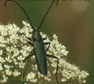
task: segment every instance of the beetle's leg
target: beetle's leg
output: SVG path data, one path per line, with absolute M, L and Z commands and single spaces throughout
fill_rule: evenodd
M 26 37 L 28 40 L 33 41 L 31 38 L 27 37 Z
M 41 40 L 46 40 L 48 38 L 44 38 Z
M 57 62 L 56 73 L 55 75 L 57 83 L 60 84 L 57 78 L 58 67 L 58 58 L 55 56 L 51 55 L 47 55 L 47 56 L 52 58 L 57 59 Z
M 25 61 L 29 58 L 34 55 L 34 51 L 33 49 L 30 53 L 24 60 Z
M 48 45 L 48 47 L 46 51 L 48 51 L 50 46 L 50 42 L 46 42 L 48 43 L 44 43 L 44 45 Z
M 29 43 L 29 44 L 33 46 L 33 43 L 29 42 L 25 43 L 19 47 L 16 48 L 21 48 L 23 46 Z
M 25 43 L 21 46 L 21 47 L 27 44 L 29 44 L 33 46 L 33 43 L 29 42 Z

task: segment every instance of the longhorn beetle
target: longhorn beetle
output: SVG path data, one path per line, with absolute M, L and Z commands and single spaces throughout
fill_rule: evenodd
M 57 83 L 60 84 L 57 78 L 58 64 L 58 58 L 57 57 L 52 55 L 49 55 L 45 52 L 47 52 L 50 46 L 50 42 L 43 43 L 45 42 L 42 41 L 46 40 L 46 38 L 42 38 L 41 34 L 40 36 L 40 31 L 39 31 L 43 23 L 51 8 L 55 1 L 56 0 L 53 0 L 48 9 L 41 22 L 39 26 L 40 27 L 35 28 L 32 24 L 30 19 L 28 15 L 21 5 L 16 1 L 14 0 L 6 0 L 4 4 L 6 7 L 7 2 L 10 1 L 15 2 L 21 9 L 27 17 L 29 21 L 31 28 L 33 28 L 32 38 L 26 37 L 30 42 L 28 42 L 22 45 L 28 44 L 27 43 L 34 47 L 34 53 L 33 54 L 29 54 L 29 56 L 25 58 L 25 60 L 34 55 L 35 55 L 36 60 L 39 72 L 45 76 L 47 75 L 47 65 L 46 56 L 56 59 L 57 59 L 57 63 L 56 74 L 55 75 Z M 49 45 L 47 49 L 47 51 L 44 47 L 44 45 Z M 58 3 L 58 0 L 57 0 L 56 7 Z

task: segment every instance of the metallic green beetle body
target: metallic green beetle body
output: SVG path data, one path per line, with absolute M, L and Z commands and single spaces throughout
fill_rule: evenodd
M 32 37 L 33 41 L 34 49 L 36 60 L 38 67 L 39 70 L 41 74 L 46 75 L 47 75 L 47 69 L 46 56 L 46 49 L 45 51 L 43 40 L 40 34 L 39 30 L 34 30 L 33 33 Z

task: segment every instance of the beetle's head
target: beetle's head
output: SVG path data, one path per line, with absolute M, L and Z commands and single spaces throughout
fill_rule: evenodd
M 41 40 L 42 39 L 40 33 L 39 29 L 35 28 L 33 31 L 32 37 L 33 41 Z

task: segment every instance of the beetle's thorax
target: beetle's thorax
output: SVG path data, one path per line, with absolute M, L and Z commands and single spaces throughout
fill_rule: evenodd
M 42 41 L 42 37 L 41 37 L 39 29 L 34 29 L 33 32 L 32 37 L 34 42 L 35 41 Z

